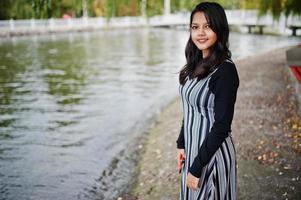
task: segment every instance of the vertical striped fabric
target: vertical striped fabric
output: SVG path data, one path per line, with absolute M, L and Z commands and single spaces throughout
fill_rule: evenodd
M 237 175 L 235 149 L 232 138 L 231 133 L 229 135 L 222 144 L 220 148 L 216 152 L 207 165 L 203 167 L 200 179 L 200 189 L 196 191 L 191 190 L 186 187 L 186 178 L 188 169 L 192 164 L 207 134 L 210 134 L 210 130 L 214 122 L 214 108 L 213 110 L 215 96 L 209 89 L 209 82 L 212 75 L 217 69 L 204 78 L 197 82 L 196 78 L 187 80 L 185 84 L 179 86 L 179 91 L 182 98 L 184 119 L 184 134 L 186 159 L 184 167 L 182 171 L 181 183 L 180 200 L 237 200 Z

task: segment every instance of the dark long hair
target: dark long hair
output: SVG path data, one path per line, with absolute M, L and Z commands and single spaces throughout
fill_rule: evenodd
M 217 41 L 210 47 L 209 51 L 209 55 L 205 58 L 203 58 L 202 51 L 198 49 L 192 40 L 190 33 L 190 36 L 185 49 L 186 64 L 180 72 L 179 79 L 180 84 L 184 84 L 188 75 L 191 78 L 197 77 L 199 80 L 207 76 L 211 72 L 220 64 L 227 59 L 231 57 L 231 53 L 229 49 L 229 44 L 228 40 L 229 36 L 229 28 L 225 12 L 223 8 L 218 3 L 210 2 L 203 2 L 199 4 L 192 10 L 190 18 L 190 28 L 191 26 L 194 14 L 198 12 L 203 12 L 205 16 L 208 23 L 210 24 L 210 28 L 214 31 L 217 36 Z

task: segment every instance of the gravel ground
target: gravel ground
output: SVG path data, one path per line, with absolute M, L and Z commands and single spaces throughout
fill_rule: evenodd
M 286 66 L 285 52 L 286 48 L 282 48 L 236 61 L 237 68 L 240 78 L 240 83 L 232 128 L 233 136 L 236 147 L 238 168 L 238 191 L 239 199 L 248 200 L 255 199 L 268 200 L 273 199 L 296 200 L 301 198 L 301 121 L 297 111 L 295 92 L 290 79 L 290 72 Z M 130 192 L 121 196 L 118 200 L 132 200 L 136 199 L 153 200 L 178 199 L 180 178 L 176 168 L 176 139 L 179 133 L 182 116 L 181 103 L 178 97 L 156 118 L 155 126 L 151 127 L 140 152 L 139 174 Z

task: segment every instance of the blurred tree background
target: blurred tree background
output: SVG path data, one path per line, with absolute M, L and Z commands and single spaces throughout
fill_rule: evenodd
M 122 16 L 140 16 L 144 11 L 146 16 L 150 16 L 163 14 L 164 10 L 164 0 L 16 0 L 0 0 L 0 20 L 11 19 L 27 19 L 34 18 L 39 19 L 56 18 L 60 18 L 65 14 L 75 17 L 90 16 L 88 17 L 101 16 L 107 17 Z M 275 19 L 279 19 L 282 12 L 287 16 L 291 14 L 296 15 L 301 15 L 301 0 L 214 0 L 219 3 L 226 9 L 258 9 L 261 16 L 271 12 Z M 171 4 L 171 12 L 190 11 L 197 3 L 202 2 L 201 0 L 170 0 Z

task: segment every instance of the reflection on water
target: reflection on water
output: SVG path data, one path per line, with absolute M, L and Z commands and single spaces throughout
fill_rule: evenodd
M 19 38 L 14 41 L 2 41 L 0 54 L 1 58 L 1 67 L 0 80 L 1 97 L 0 138 L 1 146 L 0 155 L 1 197 L 8 199 L 55 199 L 60 198 L 67 199 L 84 197 L 87 189 L 94 187 L 97 179 L 102 176 L 102 171 L 107 168 L 113 158 L 131 142 L 132 138 L 136 136 L 145 125 L 148 119 L 162 106 L 169 102 L 177 94 L 176 79 L 176 73 L 184 62 L 182 52 L 185 33 L 174 35 L 174 33 L 166 30 L 148 30 L 133 30 L 75 34 L 65 35 Z M 174 37 L 172 43 L 167 39 Z
M 0 168 L 0 199 L 96 199 L 103 194 L 116 192 L 118 188 L 109 188 L 109 192 L 104 190 L 99 184 L 105 170 L 116 156 L 120 156 L 123 149 L 131 148 L 132 140 L 140 133 L 157 110 L 165 105 L 177 95 L 177 73 L 185 61 L 184 54 L 185 44 L 188 36 L 186 31 L 155 29 L 145 29 L 121 30 L 117 29 L 105 32 L 69 34 L 15 38 L 0 41 Z M 240 58 L 280 46 L 295 44 L 301 40 L 297 38 L 266 36 L 243 35 L 232 33 L 230 40 L 232 53 L 234 58 Z M 117 181 L 113 186 L 118 187 Z

